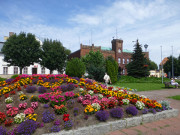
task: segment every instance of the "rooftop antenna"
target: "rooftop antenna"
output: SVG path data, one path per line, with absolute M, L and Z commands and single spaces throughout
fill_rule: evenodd
M 79 45 L 80 43 L 80 34 L 79 36 Z
M 92 43 L 92 28 L 91 30 L 91 45 Z

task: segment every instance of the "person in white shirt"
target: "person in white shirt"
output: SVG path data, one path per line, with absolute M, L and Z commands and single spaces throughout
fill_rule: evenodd
M 108 76 L 106 72 L 103 79 L 105 80 L 105 84 L 107 85 L 110 81 L 111 84 L 111 81 L 109 75 Z
M 175 81 L 172 77 L 171 79 L 171 85 L 175 85 L 176 87 L 177 89 L 179 85 L 176 81 L 175 83 Z

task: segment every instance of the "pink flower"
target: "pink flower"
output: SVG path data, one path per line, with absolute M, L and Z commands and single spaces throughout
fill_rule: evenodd
M 7 111 L 8 110 L 13 107 L 12 106 L 11 104 L 7 104 L 6 107 Z

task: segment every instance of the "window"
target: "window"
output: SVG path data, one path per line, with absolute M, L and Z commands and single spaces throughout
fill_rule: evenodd
M 14 74 L 18 74 L 18 67 L 14 67 Z
M 129 64 L 129 59 L 127 59 L 127 64 Z
M 121 51 L 122 50 L 118 49 L 118 53 L 121 53 Z
M 123 64 L 125 64 L 125 59 L 123 59 Z
M 8 67 L 3 67 L 3 74 L 8 74 Z
M 123 73 L 121 74 L 125 74 L 125 69 L 123 69 Z
M 41 74 L 45 74 L 45 68 L 43 68 L 45 67 L 41 68 Z
M 121 63 L 121 59 L 119 57 L 118 59 L 118 63 L 120 64 Z
M 28 74 L 28 68 L 26 66 L 23 71 L 23 74 Z

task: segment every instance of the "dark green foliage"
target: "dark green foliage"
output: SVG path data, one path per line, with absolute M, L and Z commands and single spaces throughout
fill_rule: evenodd
M 112 58 L 114 57 L 108 57 L 106 60 L 106 71 L 107 73 L 110 77 L 112 83 L 115 83 L 117 81 L 118 69 L 118 63 Z
M 78 78 L 82 77 L 82 76 L 85 72 L 85 68 L 86 70 L 85 65 L 84 63 L 83 63 L 81 59 L 77 58 L 75 58 L 71 59 L 71 60 L 67 62 L 66 70 L 66 74 L 72 77 L 80 77 Z
M 54 70 L 58 70 L 60 73 L 65 66 L 65 62 L 67 58 L 67 56 L 69 53 L 69 51 L 64 47 L 63 46 L 61 42 L 59 41 L 46 39 L 43 43 L 41 57 L 41 65 L 49 69 L 51 74 L 53 71 Z
M 173 62 L 174 76 L 180 76 L 180 56 L 177 58 L 173 57 Z M 170 56 L 169 58 L 168 56 L 168 60 L 163 66 L 163 70 L 164 68 L 165 74 L 166 72 L 168 76 L 168 72 L 170 72 L 172 77 L 172 56 Z
M 16 66 L 20 67 L 20 74 L 22 74 L 22 70 L 24 67 L 32 65 L 35 62 L 39 62 L 40 52 L 40 43 L 36 40 L 35 35 L 34 35 L 30 33 L 27 34 L 23 32 L 18 35 L 15 34 L 9 37 L 7 41 L 4 44 L 3 49 L 2 47 L 2 52 L 4 55 L 4 61 L 10 64 L 8 65 L 11 66 Z
M 158 67 L 156 63 L 150 60 L 147 60 L 148 65 L 148 69 L 151 70 L 157 70 L 158 68 Z
M 11 78 L 14 79 L 20 75 L 14 74 L 16 75 L 12 75 Z
M 105 73 L 105 61 L 103 55 L 103 54 L 98 51 L 96 52 L 90 51 L 89 54 L 82 58 L 82 59 L 86 66 L 86 71 L 87 71 L 89 75 L 88 77 L 96 80 L 97 81 L 103 81 L 103 77 Z
M 149 75 L 148 67 L 145 65 L 148 65 L 146 58 L 145 59 L 143 52 L 142 54 L 142 49 L 140 43 L 139 45 L 138 39 L 135 45 L 134 53 L 132 55 L 132 60 L 134 61 L 132 61 L 127 65 L 126 66 L 128 73 L 129 76 L 132 76 L 137 78 L 144 77 Z
M 7 79 L 5 78 L 1 78 L 0 76 L 0 81 L 5 81 Z

